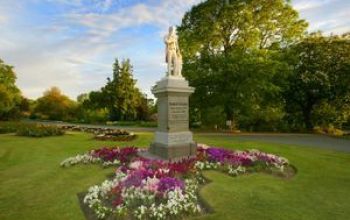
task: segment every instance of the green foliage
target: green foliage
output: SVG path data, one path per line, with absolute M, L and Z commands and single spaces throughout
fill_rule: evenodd
M 42 125 L 30 123 L 11 121 L 5 121 L 7 122 L 2 121 L 1 123 L 0 121 L 0 134 L 9 133 L 15 133 L 19 136 L 41 137 L 50 136 L 55 136 L 62 135 L 64 134 L 64 130 L 56 126 Z
M 340 100 L 330 101 L 324 100 L 314 106 L 312 113 L 312 123 L 321 126 L 326 126 L 330 124 L 334 124 L 337 128 L 342 128 L 342 125 L 347 122 L 350 118 L 350 103 L 348 99 L 348 101 Z
M 16 78 L 16 76 L 12 66 L 5 64 L 0 58 L 0 120 L 7 120 L 9 119 L 18 117 L 19 113 L 19 106 L 21 102 L 21 95 L 19 90 L 15 84 Z
M 344 135 L 344 132 L 342 130 L 335 128 L 331 123 L 330 125 L 321 127 L 317 126 L 314 127 L 313 130 L 315 133 L 320 134 L 325 134 L 333 136 L 340 137 Z
M 95 111 L 97 109 L 107 109 L 109 116 L 109 120 L 115 121 L 124 120 L 145 120 L 149 118 L 149 104 L 147 99 L 136 86 L 136 81 L 133 77 L 132 72 L 133 74 L 132 66 L 129 60 L 123 60 L 120 65 L 117 59 L 113 65 L 113 79 L 107 78 L 107 84 L 98 91 L 93 91 L 88 94 L 83 94 L 78 97 L 78 100 L 81 104 L 81 110 L 89 112 Z
M 34 114 L 38 115 L 40 119 L 59 120 L 70 120 L 75 117 L 74 116 L 76 108 L 77 107 L 75 102 L 64 95 L 61 92 L 57 87 L 53 87 L 45 92 L 44 92 L 43 96 L 36 101 L 36 105 L 34 110 Z
M 339 127 L 349 119 L 350 93 L 350 35 L 324 37 L 319 32 L 311 35 L 298 44 L 294 45 L 289 49 L 288 60 L 290 67 L 290 71 L 287 80 L 289 82 L 284 85 L 284 95 L 287 105 L 287 111 L 291 117 L 301 116 L 306 128 L 311 128 L 315 125 L 322 125 L 331 123 L 335 123 Z
M 17 128 L 21 126 L 23 124 L 19 122 L 8 121 L 4 122 L 6 121 L 0 121 L 0 134 L 11 133 L 12 133 L 16 132 Z
M 233 1 L 207 0 L 193 7 L 184 17 L 181 25 L 178 29 L 180 45 L 184 56 L 184 64 L 183 73 L 193 87 L 197 87 L 191 99 L 191 108 L 199 111 L 200 120 L 206 123 L 212 123 L 207 117 L 213 118 L 207 114 L 208 109 L 221 108 L 225 118 L 216 117 L 218 124 L 223 124 L 227 120 L 232 120 L 242 128 L 248 129 L 252 128 L 267 127 L 266 124 L 270 124 L 270 129 L 275 129 L 282 118 L 284 105 L 280 93 L 281 89 L 279 83 L 284 79 L 280 72 L 285 72 L 287 65 L 281 58 L 281 49 L 300 39 L 307 26 L 306 22 L 298 18 L 298 14 L 287 1 L 280 0 L 268 1 Z
M 43 125 L 35 124 L 23 124 L 16 129 L 16 135 L 20 136 L 37 137 L 57 136 L 63 135 L 65 133 L 64 130 L 56 126 Z
M 205 108 L 205 109 L 202 114 L 203 114 L 202 119 L 202 123 L 207 126 L 209 126 L 213 128 L 216 126 L 221 127 L 221 128 L 225 127 L 225 116 L 223 108 L 220 106 L 212 106 L 214 107 Z
M 104 108 L 101 108 L 97 109 L 81 109 L 78 111 L 82 114 L 79 114 L 79 120 L 80 122 L 89 123 L 102 123 L 106 122 L 109 118 L 109 113 L 108 109 Z
M 207 0 L 193 7 L 190 11 L 186 13 L 179 28 L 180 36 L 180 42 L 184 55 L 188 59 L 195 58 L 196 54 L 204 50 L 209 50 L 214 53 L 229 52 L 234 49 L 238 49 L 247 52 L 251 49 L 263 49 L 272 48 L 278 46 L 285 46 L 299 39 L 307 26 L 305 21 L 299 19 L 298 14 L 291 6 L 289 1 L 281 0 Z

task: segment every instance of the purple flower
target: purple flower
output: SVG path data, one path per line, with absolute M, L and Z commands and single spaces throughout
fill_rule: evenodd
M 176 178 L 168 177 L 165 177 L 161 178 L 158 184 L 158 191 L 163 192 L 169 191 L 171 190 L 175 190 L 176 188 L 180 188 L 182 191 L 184 188 L 184 182 L 181 180 Z
M 128 187 L 127 188 L 132 186 L 137 187 L 141 186 L 142 182 L 143 178 L 144 180 L 144 176 L 143 172 L 137 171 L 131 173 L 127 176 L 126 180 L 122 183 L 124 187 Z
M 230 156 L 230 152 L 228 150 L 217 148 L 208 148 L 206 151 L 208 155 L 209 159 L 210 160 L 218 162 L 224 162 L 226 158 L 228 158 Z

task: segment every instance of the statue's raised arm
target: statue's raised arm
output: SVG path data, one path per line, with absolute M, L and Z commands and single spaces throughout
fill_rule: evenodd
M 169 27 L 169 33 L 165 36 L 164 40 L 166 47 L 166 55 L 165 59 L 168 65 L 167 66 L 167 76 L 171 76 L 182 77 L 181 70 L 182 72 L 182 58 L 180 50 L 178 43 L 178 39 L 176 34 L 176 30 L 174 26 Z

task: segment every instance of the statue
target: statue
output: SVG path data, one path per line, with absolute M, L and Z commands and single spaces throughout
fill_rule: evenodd
M 178 39 L 174 25 L 169 28 L 169 34 L 165 36 L 164 41 L 166 45 L 166 59 L 165 59 L 168 65 L 167 70 L 168 68 L 167 75 L 167 76 L 171 76 L 182 77 L 182 58 L 178 43 Z

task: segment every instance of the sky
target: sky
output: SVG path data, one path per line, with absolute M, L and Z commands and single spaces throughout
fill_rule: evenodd
M 180 25 L 184 13 L 202 0 L 0 0 L 0 58 L 14 67 L 17 75 L 17 84 L 24 96 L 34 99 L 42 95 L 44 91 L 53 86 L 59 87 L 63 93 L 74 99 L 80 94 L 101 88 L 106 82 L 106 78 L 112 76 L 112 65 L 116 57 L 120 60 L 129 58 L 134 67 L 134 76 L 141 91 L 152 97 L 150 89 L 159 79 L 165 75 L 166 67 L 164 56 L 164 48 L 163 37 L 171 25 Z M 350 31 L 350 0 L 292 0 L 292 4 L 299 12 L 301 17 L 309 22 L 309 31 L 320 30 L 326 34 L 339 34 Z

